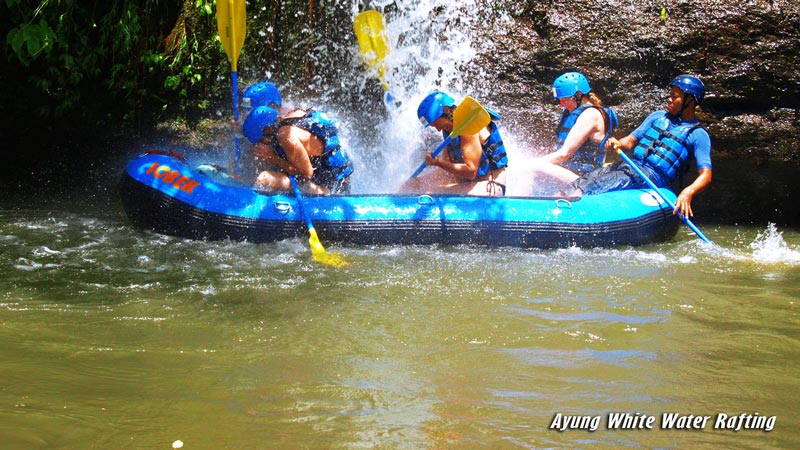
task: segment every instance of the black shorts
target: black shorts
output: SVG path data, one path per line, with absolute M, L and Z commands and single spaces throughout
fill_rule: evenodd
M 646 183 L 625 161 L 620 161 L 613 164 L 596 169 L 588 173 L 583 175 L 572 183 L 571 186 L 576 189 L 580 189 L 583 194 L 588 195 L 597 194 L 612 191 L 627 189 L 636 189 L 646 187 Z

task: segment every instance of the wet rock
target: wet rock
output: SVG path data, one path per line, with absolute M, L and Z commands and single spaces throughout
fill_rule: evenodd
M 579 70 L 589 77 L 594 90 L 620 113 L 622 131 L 631 131 L 649 112 L 664 107 L 667 82 L 677 74 L 685 72 L 699 75 L 708 88 L 701 119 L 710 131 L 716 152 L 761 160 L 773 158 L 796 162 L 800 161 L 797 147 L 798 113 L 800 106 L 800 73 L 796 70 L 800 51 L 800 2 L 784 0 L 742 2 L 688 0 L 665 2 L 634 0 L 615 0 L 605 1 L 575 0 L 570 2 L 534 1 L 509 3 L 508 9 L 514 17 L 513 24 L 481 33 L 477 47 L 491 50 L 482 54 L 470 75 L 479 81 L 476 86 L 487 86 L 482 94 L 490 103 L 502 108 L 507 116 L 537 142 L 551 136 L 554 105 L 549 86 L 559 74 L 569 70 Z

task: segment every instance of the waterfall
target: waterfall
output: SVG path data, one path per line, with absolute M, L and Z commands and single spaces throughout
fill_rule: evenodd
M 353 121 L 342 125 L 359 171 L 353 176 L 355 192 L 391 192 L 403 182 L 424 159 L 424 154 L 437 146 L 442 140 L 441 134 L 432 128 L 423 128 L 417 117 L 416 110 L 422 99 L 433 90 L 443 90 L 459 101 L 466 96 L 472 96 L 487 107 L 497 108 L 488 104 L 490 89 L 477 88 L 469 83 L 468 74 L 480 74 L 482 68 L 471 66 L 480 51 L 485 52 L 485 45 L 476 31 L 486 26 L 487 5 L 475 0 L 456 2 L 437 0 L 407 1 L 381 2 L 376 8 L 383 12 L 390 51 L 385 59 L 387 81 L 391 94 L 398 104 L 387 109 L 377 102 L 375 97 L 360 99 L 361 113 L 355 112 Z M 378 84 L 376 74 L 369 71 L 361 61 L 356 41 L 352 45 L 354 56 L 354 78 L 358 84 Z M 498 16 L 492 22 L 496 24 L 511 19 L 502 17 L 500 12 L 488 11 Z M 514 143 L 510 131 L 503 129 L 504 140 Z M 359 13 L 357 2 L 353 2 L 352 17 Z

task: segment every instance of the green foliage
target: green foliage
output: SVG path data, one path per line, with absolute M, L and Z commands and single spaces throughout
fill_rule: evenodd
M 0 0 L 0 29 L 7 30 L 0 44 L 0 58 L 5 59 L 0 78 L 20 80 L 19 92 L 0 93 L 6 114 L 24 124 L 45 120 L 50 123 L 77 124 L 84 127 L 99 124 L 116 124 L 123 120 L 139 123 L 170 118 L 199 119 L 217 102 L 220 108 L 229 108 L 230 66 L 217 34 L 216 0 Z M 352 41 L 351 5 L 340 2 L 309 2 L 305 0 L 249 0 L 247 6 L 247 37 L 239 62 L 240 80 L 271 79 L 283 85 L 292 84 L 310 91 L 328 91 L 330 87 L 316 85 L 323 79 L 333 79 L 343 60 L 349 59 Z
M 3 54 L 8 63 L 2 75 L 23 80 L 20 95 L 34 101 L 37 118 L 52 121 L 86 120 L 100 121 L 118 117 L 138 120 L 154 111 L 163 111 L 168 114 L 184 114 L 194 105 L 207 105 L 202 84 L 218 71 L 225 56 L 218 53 L 212 37 L 216 32 L 213 0 L 113 0 L 44 0 L 37 1 L 6 0 L 0 3 L 0 16 L 9 31 L 5 34 Z M 30 105 L 19 106 L 18 115 L 31 112 Z
M 20 62 L 27 65 L 33 60 L 35 60 L 42 51 L 49 51 L 52 47 L 56 37 L 52 28 L 43 19 L 36 23 L 25 23 L 20 25 L 20 27 L 12 29 L 7 36 L 7 43 L 11 45 L 12 49 L 20 58 Z

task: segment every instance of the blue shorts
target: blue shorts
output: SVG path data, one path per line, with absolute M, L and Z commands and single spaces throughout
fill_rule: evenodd
M 620 161 L 613 164 L 596 169 L 588 173 L 583 175 L 572 183 L 571 186 L 576 189 L 580 189 L 584 195 L 589 195 L 625 189 L 636 189 L 646 187 L 646 183 L 625 161 Z

